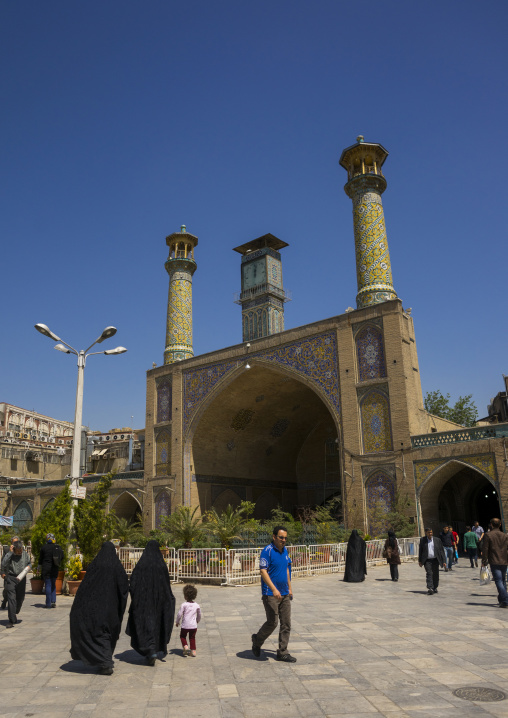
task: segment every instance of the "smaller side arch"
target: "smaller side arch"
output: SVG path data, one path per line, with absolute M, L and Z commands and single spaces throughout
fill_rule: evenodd
M 136 519 L 137 514 L 142 514 L 142 508 L 138 500 L 128 491 L 123 491 L 116 499 L 111 507 L 111 509 L 118 518 L 123 518 L 132 521 Z
M 32 523 L 33 519 L 33 514 L 32 510 L 30 506 L 26 500 L 22 500 L 17 506 L 13 514 L 13 527 L 19 530 L 28 524 Z

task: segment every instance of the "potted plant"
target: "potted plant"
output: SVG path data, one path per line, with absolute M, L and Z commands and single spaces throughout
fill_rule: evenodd
M 43 595 L 44 591 L 44 582 L 42 576 L 39 572 L 35 571 L 31 579 L 30 578 L 31 586 L 31 590 L 33 594 L 38 595 Z
M 82 563 L 80 557 L 75 555 L 71 557 L 68 562 L 67 573 L 67 584 L 69 592 L 69 595 L 75 595 L 78 589 L 81 582 L 80 576 L 82 572 Z
M 249 554 L 245 555 L 241 555 L 240 558 L 241 567 L 243 572 L 249 572 L 254 570 L 256 563 L 256 557 L 252 555 Z

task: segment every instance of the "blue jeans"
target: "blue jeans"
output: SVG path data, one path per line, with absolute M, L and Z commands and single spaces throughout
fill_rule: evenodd
M 490 566 L 495 584 L 498 591 L 498 595 L 499 603 L 504 605 L 508 605 L 508 593 L 506 589 L 506 573 L 507 569 L 506 565 L 498 565 L 490 564 Z
M 56 578 L 45 578 L 46 607 L 51 607 L 51 603 L 56 603 Z
M 452 563 L 454 555 L 454 548 L 452 547 L 443 547 L 445 552 L 446 559 L 446 563 L 449 570 L 450 569 L 452 568 Z

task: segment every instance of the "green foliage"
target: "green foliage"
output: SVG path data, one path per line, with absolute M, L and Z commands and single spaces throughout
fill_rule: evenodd
M 167 547 L 172 545 L 168 533 L 160 529 L 153 529 L 155 530 L 150 530 L 148 535 L 141 534 L 138 536 L 136 546 L 142 548 L 146 547 L 146 544 L 151 540 L 158 540 L 160 547 Z
M 449 393 L 445 396 L 438 390 L 429 392 L 425 396 L 425 409 L 432 414 L 467 427 L 475 425 L 478 414 L 477 408 L 472 398 L 472 393 L 463 397 L 460 395 L 457 401 L 452 407 L 449 403 L 450 399 Z
M 119 518 L 111 512 L 113 519 L 113 537 L 120 540 L 120 546 L 122 547 L 128 545 L 139 547 L 139 542 L 143 534 L 142 524 L 138 521 L 134 521 L 134 522 L 124 518 Z
M 74 528 L 78 544 L 83 555 L 83 563 L 86 568 L 97 554 L 101 547 L 103 542 L 112 538 L 115 519 L 114 514 L 108 515 L 107 510 L 109 491 L 113 479 L 114 471 L 102 476 L 96 486 L 87 496 L 86 500 L 80 500 L 74 516 Z
M 240 534 L 243 529 L 245 524 L 245 520 L 244 516 L 245 508 L 240 507 L 234 508 L 229 504 L 224 512 L 220 514 L 213 508 L 204 515 L 204 529 L 207 534 L 217 540 L 223 548 L 230 549 L 233 541 L 241 538 Z
M 271 510 L 272 517 L 271 521 L 265 523 L 265 527 L 272 536 L 273 528 L 278 524 L 285 526 L 287 530 L 287 545 L 293 545 L 297 544 L 301 537 L 303 529 L 301 521 L 296 520 L 290 512 L 284 512 L 279 505 L 277 508 Z
M 68 579 L 74 581 L 78 580 L 81 572 L 83 569 L 81 560 L 78 556 L 74 555 L 69 558 L 66 571 Z
M 162 530 L 169 534 L 170 541 L 182 544 L 183 548 L 192 548 L 196 541 L 200 540 L 203 534 L 201 518 L 196 516 L 198 509 L 197 505 L 193 510 L 187 506 L 178 506 L 176 510 L 162 521 Z
M 72 500 L 70 494 L 70 482 L 66 481 L 65 487 L 55 499 L 45 507 L 35 522 L 31 530 L 32 553 L 36 563 L 38 562 L 40 550 L 46 542 L 46 535 L 50 533 L 54 534 L 56 542 L 62 549 L 64 554 L 62 565 L 65 565 L 67 558 L 67 548 L 69 541 L 69 528 Z

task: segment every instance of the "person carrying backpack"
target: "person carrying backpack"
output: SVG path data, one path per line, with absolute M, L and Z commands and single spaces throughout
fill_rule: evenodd
M 63 550 L 56 542 L 54 534 L 48 533 L 46 536 L 47 543 L 42 546 L 39 557 L 39 567 L 45 586 L 46 601 L 45 608 L 56 608 L 56 581 L 63 557 Z

